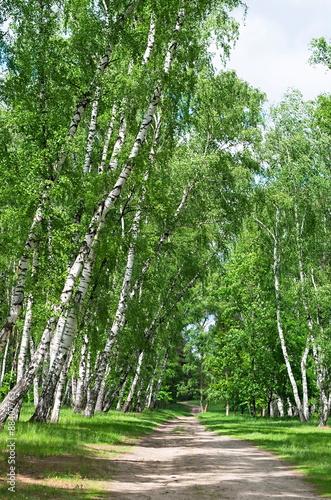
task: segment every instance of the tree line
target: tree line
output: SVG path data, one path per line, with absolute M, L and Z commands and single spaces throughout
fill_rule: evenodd
M 0 220 L 1 248 L 1 387 L 0 423 L 4 423 L 11 412 L 18 419 L 24 398 L 35 402 L 34 422 L 58 421 L 61 404 L 71 404 L 74 410 L 92 418 L 94 411 L 151 409 L 162 396 L 199 392 L 202 398 L 223 398 L 232 408 L 248 406 L 254 414 L 262 406 L 271 410 L 273 400 L 307 421 L 314 405 L 319 408 L 321 423 L 325 425 L 330 409 L 328 286 L 329 190 L 329 97 L 322 96 L 313 103 L 304 103 L 298 91 L 290 92 L 265 120 L 264 94 L 238 78 L 233 71 L 214 72 L 209 46 L 215 39 L 225 60 L 238 34 L 238 25 L 230 11 L 244 4 L 239 0 L 147 1 L 6 0 L 2 9 L 1 64 L 1 205 Z M 206 325 L 212 316 L 215 325 L 207 331 Z

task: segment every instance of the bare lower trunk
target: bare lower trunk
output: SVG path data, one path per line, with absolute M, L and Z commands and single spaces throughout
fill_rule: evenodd
M 128 378 L 128 376 L 131 370 L 131 366 L 130 365 L 122 375 L 119 382 L 118 383 L 111 391 L 108 391 L 105 397 L 105 402 L 102 411 L 105 412 L 109 411 L 117 396 L 119 396 L 119 400 L 117 404 L 116 410 L 120 411 L 119 405 L 121 408 L 121 403 L 124 393 L 125 388 Z
M 169 349 L 166 349 L 165 353 L 161 367 L 156 385 L 154 389 L 152 398 L 151 399 L 149 404 L 148 409 L 153 409 L 155 406 L 158 397 L 162 382 L 165 370 L 167 365 L 169 354 Z
M 90 259 L 85 262 L 80 282 L 75 294 L 75 304 L 71 309 L 68 315 L 64 312 L 60 319 L 65 318 L 63 326 L 60 330 L 57 330 L 58 335 L 53 338 L 51 365 L 46 379 L 43 384 L 42 392 L 40 397 L 39 402 L 34 414 L 31 418 L 31 421 L 38 421 L 43 422 L 47 421 L 53 404 L 57 384 L 62 371 L 67 361 L 68 355 L 71 349 L 73 339 L 76 331 L 78 316 L 82 302 L 86 295 L 88 288 L 91 279 L 94 261 L 94 255 L 91 251 Z
M 25 318 L 23 328 L 22 336 L 18 358 L 17 369 L 17 382 L 22 378 L 24 371 L 25 362 L 27 357 L 29 346 L 29 342 L 31 329 L 32 319 L 32 314 L 33 296 L 30 292 L 27 303 Z M 13 411 L 11 416 L 12 420 L 19 420 L 20 413 L 23 400 L 20 400 L 16 405 Z
M 70 355 L 62 370 L 56 389 L 55 397 L 54 399 L 54 403 L 50 419 L 50 423 L 57 423 L 59 419 L 62 400 L 63 391 L 67 377 L 68 372 L 73 358 L 73 351 L 71 351 Z
M 100 385 L 100 387 L 96 402 L 95 408 L 95 412 L 103 412 L 105 394 L 106 392 L 106 387 L 107 379 L 109 375 L 110 371 L 110 367 L 111 366 L 107 365 L 104 378 L 103 379 Z
M 116 411 L 121 411 L 122 403 L 126 386 L 127 382 L 128 379 L 126 377 L 126 379 L 122 385 L 122 386 L 119 392 L 119 396 L 116 407 Z M 111 408 L 111 403 L 110 406 Z
M 10 338 L 8 335 L 8 337 L 5 344 L 5 349 L 3 354 L 1 370 L 0 379 L 0 386 L 2 386 L 4 378 L 5 372 L 6 374 L 6 366 L 9 348 L 10 342 Z
M 99 175 L 103 173 L 104 171 L 104 165 L 105 167 L 108 152 L 110 140 L 113 132 L 115 119 L 116 111 L 116 106 L 114 103 L 112 110 L 111 118 L 108 129 L 102 153 L 101 161 L 99 166 L 98 169 L 98 173 Z
M 98 108 L 99 104 L 100 86 L 95 89 L 94 101 L 93 102 L 90 122 L 89 133 L 88 132 L 86 151 L 84 165 L 83 170 L 84 174 L 88 174 L 91 170 L 91 160 L 96 131 L 97 124 Z
M 83 337 L 83 341 L 81 351 L 79 370 L 76 392 L 76 398 L 74 402 L 74 413 L 81 412 L 84 410 L 86 404 L 87 378 L 87 360 L 88 338 L 86 334 Z
M 141 374 L 141 370 L 144 357 L 144 351 L 141 351 L 139 354 L 136 370 L 131 386 L 128 396 L 123 406 L 121 411 L 124 413 L 130 411 L 131 407 L 135 394 L 138 383 L 140 379 Z

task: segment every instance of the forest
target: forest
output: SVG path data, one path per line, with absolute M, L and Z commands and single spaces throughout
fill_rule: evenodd
M 298 416 L 303 423 L 318 414 L 319 426 L 326 426 L 331 404 L 331 168 L 331 96 L 323 94 L 313 101 L 305 102 L 299 90 L 290 89 L 279 104 L 267 109 L 266 95 L 228 70 L 215 71 L 210 45 L 215 44 L 225 62 L 240 31 L 232 11 L 247 8 L 240 0 L 3 0 L 1 5 L 0 78 L 0 321 L 0 426 L 10 417 L 18 421 L 23 402 L 34 403 L 33 422 L 58 422 L 62 405 L 88 417 L 111 410 L 139 412 L 179 399 L 200 399 L 201 405 L 223 401 L 227 411 L 268 416 Z M 311 42 L 311 60 L 331 68 L 331 45 L 322 37 Z

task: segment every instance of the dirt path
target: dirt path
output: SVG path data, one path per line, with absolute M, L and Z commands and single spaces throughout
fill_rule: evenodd
M 130 452 L 116 460 L 115 475 L 110 484 L 110 499 L 133 500 L 199 500 L 203 499 L 238 500 L 295 500 L 311 500 L 319 498 L 312 493 L 308 485 L 303 482 L 295 471 L 289 469 L 285 464 L 270 453 L 262 451 L 246 442 L 228 437 L 221 436 L 209 431 L 192 416 L 170 421 L 160 426 L 149 436 L 145 438 Z M 192 405 L 192 413 L 197 413 L 199 408 Z

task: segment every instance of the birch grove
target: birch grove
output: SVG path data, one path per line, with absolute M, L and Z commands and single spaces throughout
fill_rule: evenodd
M 0 426 L 4 425 L 10 414 L 18 420 L 22 405 L 29 407 L 30 421 L 57 423 L 64 405 L 87 417 L 110 411 L 142 411 L 179 398 L 199 398 L 204 409 L 211 400 L 225 401 L 226 411 L 247 411 L 254 415 L 291 415 L 307 422 L 315 414 L 321 427 L 327 425 L 331 403 L 329 283 L 331 278 L 329 253 L 331 189 L 329 171 L 330 134 L 326 119 L 329 102 L 327 96 L 305 104 L 297 90 L 287 93 L 279 106 L 273 106 L 264 122 L 264 94 L 239 78 L 234 71 L 214 70 L 210 49 L 212 42 L 225 60 L 237 38 L 239 27 L 232 10 L 245 7 L 240 0 L 156 1 L 128 0 L 124 2 L 31 0 L 5 3 L 2 16 L 9 28 L 3 31 L 4 54 L 1 81 L 0 123 L 3 140 L 0 144 L 0 242 L 2 250 L 0 258 Z

